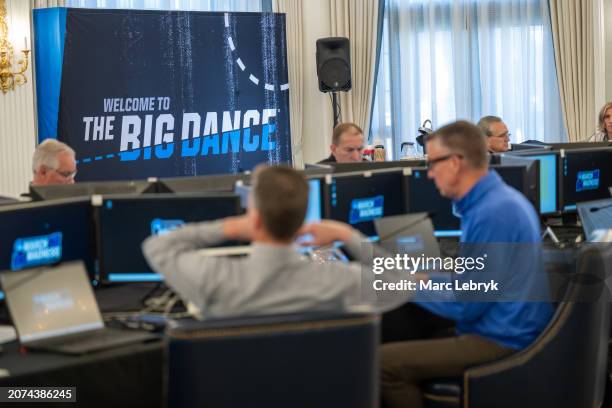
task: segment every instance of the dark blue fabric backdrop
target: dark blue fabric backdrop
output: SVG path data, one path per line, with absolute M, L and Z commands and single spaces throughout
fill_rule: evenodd
M 234 172 L 251 169 L 260 162 L 278 163 L 291 161 L 288 82 L 286 56 L 284 15 L 268 13 L 229 13 L 67 9 L 57 136 L 77 150 L 79 181 L 181 176 Z

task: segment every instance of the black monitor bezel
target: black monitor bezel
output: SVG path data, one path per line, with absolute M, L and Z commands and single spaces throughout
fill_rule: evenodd
M 325 181 L 324 185 L 325 191 L 324 205 L 325 209 L 325 218 L 330 219 L 332 211 L 331 206 L 331 186 L 334 180 L 338 178 L 361 177 L 369 177 L 373 175 L 380 175 L 398 173 L 403 176 L 409 168 L 399 168 L 395 167 L 385 169 L 339 173 L 329 174 L 325 176 Z M 406 213 L 407 208 L 405 183 L 402 181 L 399 186 L 402 199 L 401 205 L 404 213 Z
M 98 262 L 98 273 L 97 280 L 102 285 L 107 285 L 119 283 L 124 284 L 150 282 L 146 280 L 137 280 L 131 281 L 127 280 L 118 282 L 109 280 L 102 249 L 103 244 L 102 233 L 102 225 L 100 211 L 104 204 L 108 200 L 128 200 L 137 201 L 165 199 L 176 200 L 198 198 L 224 198 L 235 197 L 235 207 L 237 215 L 241 212 L 240 197 L 233 193 L 217 192 L 210 192 L 208 193 L 183 193 L 179 194 L 173 193 L 163 193 L 152 195 L 143 196 L 127 195 L 108 195 L 100 196 L 93 203 L 93 216 L 95 233 L 96 255 Z
M 194 194 L 201 193 L 214 193 L 233 192 L 236 182 L 240 181 L 247 184 L 251 181 L 251 172 L 244 173 L 233 173 L 182 177 L 164 178 L 158 179 L 158 193 Z
M 526 150 L 514 152 L 508 152 L 501 155 L 502 161 L 505 155 L 511 156 L 526 157 L 535 156 L 552 155 L 556 155 L 556 175 L 555 179 L 556 185 L 556 195 L 555 199 L 556 207 L 556 211 L 548 212 L 542 212 L 540 208 L 539 214 L 543 217 L 554 217 L 562 214 L 561 200 L 563 185 L 561 178 L 562 166 L 561 155 L 559 151 L 548 149 L 534 149 L 532 150 Z M 540 165 L 539 171 L 540 175 L 542 170 Z M 541 198 L 541 186 L 540 184 L 540 200 Z
M 559 173 L 558 174 L 559 179 L 562 186 L 562 193 L 559 199 L 559 209 L 562 214 L 577 214 L 577 205 L 583 202 L 577 202 L 572 205 L 576 208 L 566 210 L 565 196 L 565 192 L 564 185 L 565 187 L 564 163 L 567 154 L 579 154 L 592 152 L 609 151 L 612 156 L 612 145 L 607 146 L 595 147 L 584 148 L 570 149 L 563 149 L 559 150 L 560 159 L 558 168 Z M 593 201 L 593 200 L 582 201 L 584 202 Z
M 530 160 L 528 164 L 522 165 L 520 163 L 514 164 L 504 164 L 492 165 L 488 168 L 496 171 L 504 168 L 521 169 L 522 175 L 522 187 L 520 191 L 534 207 L 534 209 L 539 215 L 541 211 L 540 204 L 540 162 L 534 159 Z M 536 188 L 532 195 L 532 189 L 529 183 L 529 166 L 535 166 L 535 175 L 537 178 L 537 190 Z M 536 200 L 534 204 L 532 198 Z M 500 177 L 504 178 L 500 174 Z
M 423 159 L 409 159 L 407 160 L 386 161 L 376 162 L 371 162 L 367 161 L 346 163 L 331 162 L 327 163 L 334 174 L 357 173 L 371 171 L 396 170 L 404 168 L 419 167 L 424 166 L 427 160 Z
M 94 284 L 97 283 L 99 262 L 98 263 L 97 248 L 97 236 L 95 230 L 95 223 L 93 211 L 90 197 L 80 197 L 59 199 L 40 201 L 21 202 L 19 203 L 0 206 L 0 213 L 15 211 L 25 211 L 38 208 L 58 207 L 61 206 L 75 204 L 82 204 L 89 207 L 89 220 L 91 235 L 89 238 L 90 244 L 90 256 L 92 257 L 93 271 L 87 270 L 88 277 Z M 59 262 L 67 262 L 63 260 Z
M 419 171 L 427 174 L 429 168 L 425 167 L 412 167 L 404 170 L 403 185 L 404 190 L 405 206 L 406 212 L 410 214 L 424 211 L 422 209 L 416 210 L 411 209 L 410 185 L 409 185 L 415 171 Z M 434 224 L 434 233 L 437 238 L 452 238 L 454 239 L 461 236 L 461 229 L 460 220 L 458 220 L 459 223 L 456 229 L 436 229 Z M 448 200 L 452 207 L 452 200 L 439 194 L 444 200 Z M 435 216 L 435 212 L 429 212 L 430 217 L 433 225 L 433 216 Z M 435 182 L 430 179 L 431 183 Z
M 60 200 L 74 198 L 90 197 L 101 193 L 95 189 L 98 187 L 130 186 L 134 185 L 134 192 L 130 193 L 122 192 L 118 192 L 118 194 L 130 194 L 134 195 L 147 194 L 152 194 L 157 192 L 157 179 L 151 180 L 127 180 L 84 182 L 79 182 L 72 184 L 36 185 L 29 184 L 29 194 L 33 201 L 39 201 Z M 64 196 L 56 197 L 56 193 L 66 193 Z M 84 189 L 89 190 L 84 194 L 79 192 Z M 106 191 L 101 194 L 110 194 Z

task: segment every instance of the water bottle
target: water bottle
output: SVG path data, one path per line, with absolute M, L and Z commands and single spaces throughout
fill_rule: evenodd
M 381 162 L 386 160 L 386 154 L 384 145 L 381 139 L 377 138 L 378 139 L 374 139 L 374 161 L 377 162 Z

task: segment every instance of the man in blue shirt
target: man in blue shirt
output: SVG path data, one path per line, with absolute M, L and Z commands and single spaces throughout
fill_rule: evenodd
M 432 178 L 441 194 L 453 200 L 455 212 L 461 217 L 462 241 L 462 255 L 476 255 L 488 252 L 487 267 L 480 277 L 489 279 L 493 276 L 507 292 L 493 295 L 452 293 L 450 298 L 441 292 L 423 293 L 415 299 L 416 303 L 428 311 L 456 322 L 456 336 L 449 338 L 389 343 L 382 346 L 382 397 L 388 407 L 422 407 L 422 397 L 418 383 L 428 379 L 461 376 L 466 368 L 495 360 L 527 347 L 542 331 L 552 316 L 552 306 L 544 299 L 547 286 L 546 278 L 542 271 L 540 252 L 540 224 L 532 206 L 518 191 L 506 185 L 496 173 L 488 170 L 486 139 L 482 131 L 471 123 L 459 121 L 441 128 L 430 137 L 427 143 L 428 161 L 428 177 Z M 476 273 L 452 277 L 458 280 L 473 277 Z

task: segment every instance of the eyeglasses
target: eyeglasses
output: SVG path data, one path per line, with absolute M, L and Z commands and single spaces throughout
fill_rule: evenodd
M 455 156 L 460 157 L 458 158 L 463 158 L 463 156 L 459 154 L 455 153 L 451 153 L 441 157 L 433 159 L 428 159 L 426 163 L 427 170 L 431 170 L 436 164 L 449 159 Z
M 361 152 L 364 150 L 364 146 L 363 146 L 356 148 L 352 147 L 348 147 L 344 148 L 343 149 L 345 153 L 350 154 L 354 152 Z
M 503 138 L 510 138 L 511 135 L 513 135 L 509 132 L 505 132 L 499 135 L 493 135 L 490 137 Z
M 55 169 L 51 169 L 65 179 L 74 179 L 77 173 L 77 171 L 59 171 Z

